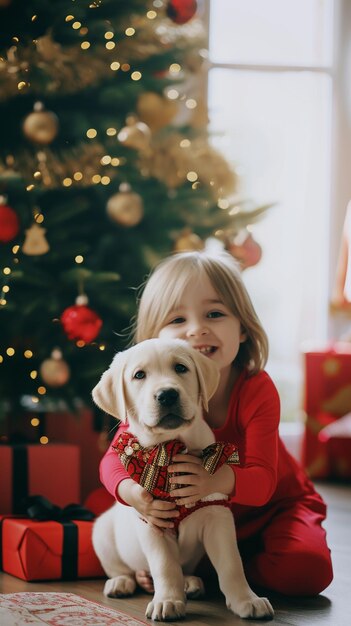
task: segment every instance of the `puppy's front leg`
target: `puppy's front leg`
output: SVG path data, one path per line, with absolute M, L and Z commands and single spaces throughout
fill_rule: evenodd
M 204 519 L 203 536 L 204 547 L 218 575 L 220 588 L 226 599 L 227 607 L 242 618 L 267 619 L 273 619 L 274 611 L 268 599 L 258 597 L 251 589 L 245 577 L 241 557 L 237 545 L 235 526 L 231 511 L 223 507 L 214 506 L 207 509 Z
M 183 573 L 180 564 L 179 552 L 176 535 L 168 531 L 160 535 L 153 530 L 149 525 L 140 520 L 139 537 L 145 554 L 149 564 L 150 571 L 154 585 L 154 596 L 152 600 L 148 605 L 146 612 L 147 617 L 157 621 L 165 621 L 181 619 L 185 616 L 185 604 L 184 581 Z

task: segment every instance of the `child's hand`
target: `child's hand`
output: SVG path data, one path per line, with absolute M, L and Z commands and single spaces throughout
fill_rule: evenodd
M 175 499 L 177 504 L 182 505 L 189 505 L 193 504 L 204 497 L 214 492 L 212 485 L 212 475 L 203 467 L 201 458 L 188 454 L 177 454 L 173 459 L 173 463 L 168 467 L 168 472 L 172 474 L 170 478 L 170 482 L 174 487 L 170 493 Z M 180 471 L 181 475 L 172 475 Z
M 201 499 L 213 493 L 220 492 L 228 495 L 232 492 L 235 482 L 235 478 L 231 469 L 225 464 L 212 475 L 203 467 L 201 458 L 188 454 L 177 454 L 173 459 L 173 463 L 169 466 L 168 470 L 171 474 L 170 481 L 175 487 L 170 494 L 175 498 L 177 505 L 190 505 L 194 504 Z M 180 472 L 183 475 L 177 476 L 172 474 Z M 184 485 L 179 487 L 176 485 Z
M 120 485 L 119 490 L 119 494 L 122 499 L 139 513 L 140 517 L 153 526 L 155 530 L 162 534 L 164 530 L 175 527 L 171 519 L 180 516 L 173 502 L 162 501 L 153 498 L 151 494 L 140 485 L 132 480 L 124 480 Z

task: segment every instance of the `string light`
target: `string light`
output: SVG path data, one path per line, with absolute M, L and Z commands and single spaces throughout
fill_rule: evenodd
M 117 133 L 117 129 L 111 127 L 106 130 L 106 135 L 111 136 L 115 136 Z
M 94 184 L 97 184 L 101 182 L 101 176 L 98 174 L 96 174 L 92 176 L 92 179 L 91 179 Z
M 77 21 L 78 22 L 74 22 L 72 25 L 72 27 L 75 31 L 76 30 L 80 29 L 82 25 L 81 22 Z
M 114 37 L 114 33 L 111 31 L 106 31 L 104 35 L 105 39 L 109 40 L 113 38 Z
M 131 73 L 131 78 L 133 81 L 137 81 L 141 79 L 142 75 L 140 71 L 135 71 Z
M 224 210 L 228 209 L 230 205 L 228 200 L 224 198 L 219 198 L 217 204 L 218 208 Z
M 187 148 L 191 146 L 191 143 L 189 139 L 184 139 L 180 141 L 180 144 L 179 144 L 181 148 Z
M 186 176 L 187 180 L 191 182 L 195 182 L 198 178 L 198 174 L 194 171 L 189 171 Z
M 49 440 L 47 436 L 41 436 L 39 440 L 41 444 L 45 445 L 48 444 Z
M 174 100 L 178 98 L 179 96 L 179 92 L 175 89 L 171 89 L 167 92 L 167 96 L 170 100 Z
M 97 136 L 97 132 L 96 129 L 90 128 L 92 129 L 88 129 L 87 133 L 86 131 L 86 136 L 90 139 L 95 138 Z
M 47 391 L 45 387 L 46 386 L 39 386 L 37 390 L 38 394 L 43 395 L 45 395 Z
M 185 106 L 189 109 L 193 109 L 197 107 L 197 103 L 195 99 L 188 99 L 187 101 L 186 99 Z
M 133 27 L 128 27 L 125 31 L 126 36 L 130 37 L 134 35 L 136 31 L 135 30 Z
M 106 185 L 110 184 L 111 180 L 110 177 L 106 176 L 102 176 L 101 179 L 101 184 L 106 186 Z
M 75 258 L 75 262 L 78 264 L 79 264 L 83 263 L 84 259 L 85 258 L 81 255 L 77 255 Z
M 105 46 L 106 48 L 106 49 L 110 50 L 114 49 L 116 45 L 115 42 L 110 41 L 108 42 L 107 42 Z
M 30 377 L 33 381 L 34 380 L 37 378 L 38 374 L 37 370 L 32 370 L 30 373 Z
M 121 65 L 119 62 L 115 61 L 113 62 L 112 62 L 110 66 L 111 70 L 116 71 L 119 69 L 120 69 Z
M 39 426 L 40 422 L 40 421 L 37 417 L 33 417 L 31 420 L 31 424 L 34 428 L 35 427 Z
M 78 171 L 77 173 L 76 171 L 73 175 L 74 180 L 79 181 L 83 179 L 83 173 Z
M 24 357 L 28 359 L 32 358 L 33 356 L 33 352 L 30 350 L 25 350 L 24 353 Z
M 172 63 L 169 68 L 169 72 L 172 74 L 178 74 L 181 70 L 181 66 L 177 63 Z
M 147 18 L 151 20 L 156 18 L 157 16 L 157 12 L 152 10 L 149 10 L 146 15 Z
M 107 165 L 111 163 L 111 156 L 107 155 L 106 155 L 102 157 L 100 163 L 103 165 Z
M 10 347 L 6 349 L 6 354 L 11 357 L 15 355 L 15 352 L 14 348 Z
M 91 44 L 89 43 L 91 42 L 85 41 L 81 43 L 81 49 L 85 50 L 90 48 Z
M 76 342 L 76 346 L 79 348 L 83 348 L 85 346 L 85 342 L 83 340 L 79 340 Z
M 66 178 L 62 181 L 62 183 L 64 187 L 68 187 L 72 185 L 73 182 L 71 178 L 68 177 Z
M 11 268 L 7 267 L 3 268 L 3 273 L 6 275 L 10 275 L 11 273 Z

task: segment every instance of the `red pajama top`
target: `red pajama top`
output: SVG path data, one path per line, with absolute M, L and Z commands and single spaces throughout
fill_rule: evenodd
M 245 538 L 258 531 L 267 524 L 276 511 L 284 506 L 290 506 L 296 500 L 306 499 L 306 507 L 313 500 L 320 501 L 320 497 L 315 491 L 313 485 L 303 470 L 286 449 L 279 436 L 280 404 L 278 393 L 273 382 L 267 373 L 263 371 L 251 377 L 247 371 L 243 370 L 234 384 L 230 399 L 226 421 L 222 427 L 213 430 L 216 441 L 227 441 L 237 445 L 239 456 L 239 465 L 231 466 L 235 476 L 235 487 L 229 499 L 236 523 L 239 538 Z M 121 433 L 128 429 L 128 425 L 121 425 L 118 429 L 113 441 L 101 461 L 100 468 L 101 481 L 109 492 L 119 500 L 117 493 L 120 482 L 129 477 L 113 447 Z

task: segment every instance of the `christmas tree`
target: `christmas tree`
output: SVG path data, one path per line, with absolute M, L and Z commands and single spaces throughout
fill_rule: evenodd
M 260 208 L 248 214 L 232 204 L 237 177 L 222 156 L 213 149 L 205 132 L 207 119 L 202 77 L 206 71 L 205 39 L 196 1 L 182 0 L 95 0 L 0 0 L 0 253 L 1 257 L 0 356 L 0 397 L 2 417 L 11 415 L 12 425 L 28 411 L 91 405 L 91 390 L 117 350 L 124 349 L 130 338 L 127 331 L 136 306 L 136 291 L 156 261 L 176 250 L 202 248 L 207 237 L 214 235 L 227 245 L 235 234 L 262 212 Z

